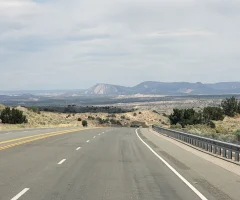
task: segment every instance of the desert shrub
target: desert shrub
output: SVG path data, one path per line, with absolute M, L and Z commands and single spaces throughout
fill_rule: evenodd
M 114 114 L 110 114 L 112 115 L 107 115 L 107 117 L 117 118 L 116 117 L 116 115 Z
M 124 119 L 125 119 L 125 116 L 124 115 L 119 118 Z
M 175 125 L 171 125 L 170 128 L 175 129 L 182 129 L 182 125 L 178 123 Z
M 77 119 L 78 121 L 82 121 L 82 119 L 80 118 Z
M 215 128 L 216 132 L 216 133 L 227 134 L 230 132 L 222 126 L 218 126 Z
M 163 126 L 164 125 L 169 125 L 164 121 L 162 121 Z
M 221 106 L 225 114 L 226 115 L 232 117 L 234 117 L 237 112 L 238 112 L 240 108 L 239 107 L 240 105 L 235 97 L 234 96 L 230 98 L 227 98 L 221 102 Z
M 137 127 L 135 128 L 140 127 L 147 128 L 148 127 L 145 122 L 137 121 L 133 121 L 130 126 L 131 127 Z
M 165 113 L 161 114 L 165 117 L 167 117 L 169 116 Z
M 88 125 L 87 121 L 85 120 L 82 121 L 82 126 L 85 127 L 89 126 Z
M 203 119 L 202 118 L 202 114 L 201 112 L 197 112 L 193 109 L 173 109 L 173 112 L 169 117 L 171 125 L 176 125 L 177 123 L 181 124 L 182 127 L 185 127 L 187 125 L 201 124 Z
M 139 112 L 139 114 L 142 114 L 142 112 Z
M 126 120 L 130 121 L 130 118 L 126 118 Z
M 27 107 L 28 110 L 33 112 L 38 113 L 39 109 L 37 107 L 33 106 L 29 107 Z
M 211 128 L 215 129 L 216 127 L 215 123 L 213 121 L 209 121 L 207 125 Z
M 68 118 L 72 116 L 69 114 L 65 117 Z
M 93 120 L 96 118 L 92 116 L 88 116 L 88 119 Z
M 237 142 L 238 140 L 240 143 L 240 130 L 236 130 L 238 131 L 235 131 L 235 134 L 237 138 Z
M 151 111 L 157 114 L 160 114 L 155 110 L 153 110 Z
M 105 119 L 103 119 L 99 117 L 96 118 L 96 119 L 100 124 L 104 124 L 109 122 L 109 118 Z
M 136 112 L 135 114 L 134 112 L 133 116 L 137 116 Z
M 28 122 L 26 117 L 24 114 L 23 116 L 23 112 L 17 109 L 12 108 L 12 109 L 9 107 L 7 107 L 1 111 L 0 118 L 2 122 L 2 123 L 13 124 L 19 124 L 26 123 Z
M 224 114 L 223 110 L 219 107 L 205 107 L 203 110 L 203 117 L 205 122 L 207 123 L 211 120 L 223 120 L 224 118 Z
M 118 125 L 122 125 L 120 121 L 119 120 L 111 119 L 110 120 L 111 124 Z

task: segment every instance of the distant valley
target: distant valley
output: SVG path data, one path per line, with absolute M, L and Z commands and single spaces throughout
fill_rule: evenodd
M 199 96 L 197 95 L 206 96 L 230 96 L 232 95 L 239 96 L 240 92 L 240 82 L 223 82 L 211 84 L 206 84 L 199 82 L 195 83 L 183 82 L 162 82 L 146 81 L 132 87 L 117 85 L 100 83 L 95 85 L 88 89 L 62 90 L 53 90 L 11 91 L 0 91 L 0 104 L 11 105 L 66 105 L 70 104 L 85 105 L 119 104 L 123 103 L 142 102 L 155 102 L 165 100 L 174 97 L 179 97 L 186 98 L 190 96 Z

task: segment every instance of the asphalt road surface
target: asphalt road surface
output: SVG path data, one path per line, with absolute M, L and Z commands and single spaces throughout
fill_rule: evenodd
M 137 130 L 133 128 L 104 128 L 80 130 L 76 128 L 70 129 L 46 129 L 19 131 L 10 131 L 0 132 L 0 200 L 114 200 L 206 200 L 240 200 L 240 178 L 239 176 L 187 151 L 172 143 L 162 137 L 158 137 L 147 129 L 143 129 Z

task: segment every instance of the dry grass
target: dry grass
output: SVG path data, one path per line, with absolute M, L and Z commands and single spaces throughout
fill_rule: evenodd
M 23 107 L 17 107 L 17 109 L 21 110 L 28 119 L 28 123 L 24 124 L 11 125 L 9 124 L 0 124 L 0 130 L 11 129 L 29 128 L 62 127 L 82 127 L 82 121 L 78 121 L 78 118 L 81 118 L 81 120 L 87 120 L 88 126 L 93 127 L 104 126 L 99 124 L 96 118 L 108 119 L 106 118 L 118 120 L 125 126 L 130 126 L 133 121 L 138 121 L 147 123 L 146 125 L 158 124 L 162 125 L 167 124 L 167 118 L 160 115 L 149 110 L 136 111 L 136 116 L 134 116 L 134 112 L 115 114 L 116 117 L 111 117 L 110 118 L 111 114 L 105 113 L 80 113 L 72 114 L 64 113 L 42 112 L 39 114 L 27 109 Z M 89 116 L 94 117 L 94 120 L 88 119 Z M 123 120 L 121 116 L 125 116 Z M 138 113 L 141 112 L 141 114 Z
M 240 130 L 240 115 L 237 115 L 237 116 L 233 118 L 227 117 L 225 117 L 223 121 L 219 121 L 215 122 L 216 126 L 220 126 L 225 128 L 228 132 L 234 132 L 238 130 Z

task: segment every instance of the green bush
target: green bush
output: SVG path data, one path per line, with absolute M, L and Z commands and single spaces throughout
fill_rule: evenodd
M 93 120 L 96 118 L 92 116 L 88 116 L 88 119 Z
M 124 119 L 125 119 L 125 116 L 124 115 L 119 118 Z
M 1 111 L 0 118 L 2 121 L 2 123 L 13 124 L 19 124 L 26 123 L 28 122 L 26 117 L 27 116 L 23 115 L 23 112 L 19 110 L 12 108 L 12 109 L 9 107 L 7 107 Z
M 209 126 L 214 129 L 216 128 L 216 126 L 214 122 L 213 121 L 209 121 L 208 123 L 208 127 Z
M 240 141 L 240 130 L 237 130 L 235 133 L 237 137 L 237 141 Z
M 96 118 L 96 119 L 100 124 L 104 124 L 109 122 L 109 118 L 105 119 L 103 119 L 99 117 Z
M 193 109 L 173 109 L 173 112 L 169 117 L 171 125 L 176 125 L 177 123 L 182 124 L 180 125 L 184 128 L 187 125 L 201 124 L 203 121 L 202 113 L 201 112 L 197 112 Z
M 82 126 L 85 127 L 89 126 L 88 125 L 87 121 L 85 120 L 82 121 Z
M 182 125 L 178 123 L 175 125 L 171 125 L 170 129 L 171 128 L 176 129 L 182 129 Z
M 30 111 L 37 113 L 39 113 L 39 109 L 37 107 L 33 106 L 26 108 Z
M 165 113 L 161 114 L 165 117 L 167 117 L 169 116 Z
M 240 107 L 240 105 L 235 97 L 234 96 L 230 98 L 226 98 L 226 99 L 222 101 L 221 106 L 224 112 L 227 116 L 234 117 L 237 112 L 239 112 L 240 108 L 239 105 Z
M 203 110 L 203 117 L 206 123 L 207 123 L 211 120 L 223 120 L 224 118 L 224 114 L 223 110 L 219 107 L 205 107 Z

